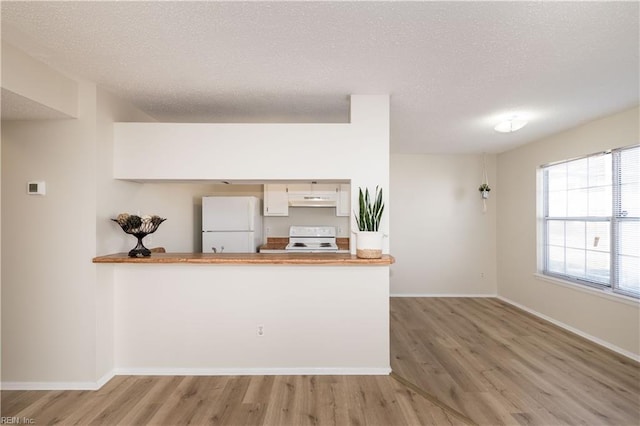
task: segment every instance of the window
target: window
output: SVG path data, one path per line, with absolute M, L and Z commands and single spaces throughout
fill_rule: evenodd
M 544 274 L 634 297 L 640 298 L 640 145 L 553 164 L 543 167 L 544 251 Z

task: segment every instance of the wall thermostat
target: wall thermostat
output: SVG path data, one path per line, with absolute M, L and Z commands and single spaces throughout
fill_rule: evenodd
M 46 191 L 45 186 L 45 182 L 43 181 L 39 181 L 35 182 L 28 182 L 27 185 L 27 194 L 32 195 L 45 195 Z

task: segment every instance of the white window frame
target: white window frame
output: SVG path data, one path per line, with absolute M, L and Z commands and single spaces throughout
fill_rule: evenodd
M 631 298 L 637 301 L 640 297 L 640 293 L 630 292 L 619 288 L 617 284 L 618 275 L 617 254 L 618 247 L 617 238 L 618 224 L 625 221 L 634 221 L 640 219 L 623 217 L 620 213 L 618 200 L 620 188 L 617 179 L 619 175 L 619 164 L 620 152 L 627 149 L 638 148 L 640 145 L 634 145 L 543 165 L 539 168 L 538 179 L 537 207 L 539 220 L 538 237 L 538 274 L 540 278 L 549 277 L 551 281 L 563 281 L 585 289 L 600 290 L 617 297 Z M 612 192 L 611 200 L 612 206 L 611 216 L 601 217 L 549 217 L 547 177 L 546 171 L 548 167 L 602 155 L 612 155 L 612 180 L 611 184 Z M 610 271 L 609 282 L 605 284 L 575 276 L 549 271 L 547 263 L 548 259 L 547 251 L 549 247 L 547 239 L 548 237 L 547 224 L 554 220 L 571 221 L 579 221 L 587 223 L 594 222 L 608 222 L 610 231 Z

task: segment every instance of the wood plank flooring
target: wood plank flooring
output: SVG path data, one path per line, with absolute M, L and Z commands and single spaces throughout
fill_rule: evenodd
M 393 371 L 444 403 L 466 415 L 478 424 L 496 425 L 500 424 L 541 425 L 577 424 L 596 425 L 640 425 L 640 364 L 621 356 L 496 299 L 485 298 L 396 298 L 391 301 L 391 346 Z
M 393 298 L 391 302 L 391 333 L 392 367 L 399 380 L 391 376 L 285 376 L 179 377 L 117 376 L 98 391 L 2 391 L 1 416 L 33 419 L 35 424 L 88 425 L 310 425 L 461 425 L 465 424 L 508 425 L 559 425 L 563 424 L 612 425 L 640 425 L 640 365 L 495 299 L 429 298 Z M 457 415 L 443 404 L 462 414 Z
M 118 376 L 98 391 L 2 391 L 2 416 L 33 419 L 35 424 L 92 425 L 287 425 L 293 426 L 322 425 L 465 425 L 461 421 L 388 376 L 243 376 L 223 377 L 219 376 L 179 377 Z

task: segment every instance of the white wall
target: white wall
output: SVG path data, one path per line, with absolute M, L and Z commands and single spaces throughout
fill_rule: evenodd
M 151 121 L 153 119 L 127 103 L 115 97 L 103 89 L 97 88 L 96 107 L 96 155 L 95 164 L 96 182 L 95 195 L 96 199 L 95 220 L 96 232 L 95 253 L 100 254 L 124 251 L 133 247 L 130 237 L 123 233 L 109 219 L 132 204 L 140 185 L 130 182 L 117 181 L 112 178 L 113 158 L 113 122 L 131 120 L 140 121 Z M 112 270 L 96 268 L 95 290 L 96 358 L 96 370 L 92 381 L 97 381 L 109 376 L 114 367 L 114 299 L 113 275 Z
M 113 206 L 128 205 L 140 185 L 128 182 L 119 182 L 112 179 L 112 120 L 149 119 L 144 115 L 90 83 L 79 82 L 78 119 L 25 121 L 3 121 L 2 126 L 2 225 L 5 231 L 2 236 L 3 255 L 2 260 L 2 383 L 65 383 L 70 387 L 91 388 L 98 379 L 113 368 L 113 283 L 108 271 L 97 274 L 91 260 L 99 249 L 109 250 L 130 244 L 120 230 L 112 230 L 110 222 L 105 223 Z M 26 195 L 26 183 L 31 180 L 45 180 L 48 194 L 42 197 Z
M 98 88 L 97 93 L 97 142 L 96 161 L 97 183 L 96 191 L 97 197 L 96 226 L 97 237 L 96 244 L 96 253 L 103 254 L 124 251 L 130 244 L 132 238 L 123 233 L 110 218 L 116 217 L 118 213 L 133 208 L 139 209 L 145 206 L 138 203 L 138 194 L 142 185 L 137 183 L 114 180 L 112 175 L 113 163 L 113 130 L 114 122 L 131 120 L 140 121 L 153 121 L 153 119 L 129 104 L 115 97 L 105 90 Z
M 638 302 L 625 302 L 619 299 L 606 298 L 596 295 L 598 291 L 586 292 L 563 286 L 533 277 L 537 269 L 536 212 L 536 173 L 540 165 L 619 147 L 639 143 L 639 108 L 634 108 L 581 126 L 504 153 L 498 156 L 498 262 L 498 292 L 500 296 L 515 302 L 622 350 L 636 355 L 640 355 L 640 311 Z
M 2 360 L 2 381 L 52 381 L 83 382 L 93 380 L 95 372 L 95 268 L 91 262 L 96 247 L 96 173 L 96 90 L 93 84 L 80 82 L 78 119 L 25 122 L 2 122 Z M 26 194 L 26 183 L 31 180 L 46 180 L 47 196 L 31 196 Z
M 267 370 L 281 374 L 389 374 L 389 307 L 388 266 L 238 265 L 120 265 L 104 264 L 97 267 L 115 270 L 116 372 L 128 374 L 263 374 Z M 257 336 L 257 325 L 264 325 L 264 336 Z
M 495 155 L 487 155 L 486 160 L 489 182 L 492 189 L 487 205 L 487 212 L 483 213 L 482 201 L 478 189 L 483 177 L 483 155 L 407 155 L 393 154 L 391 158 L 391 202 L 395 207 L 390 230 L 394 237 L 392 253 L 398 261 L 391 267 L 391 295 L 495 295 L 497 291 L 496 274 L 496 201 L 501 195 L 501 188 L 496 183 Z

